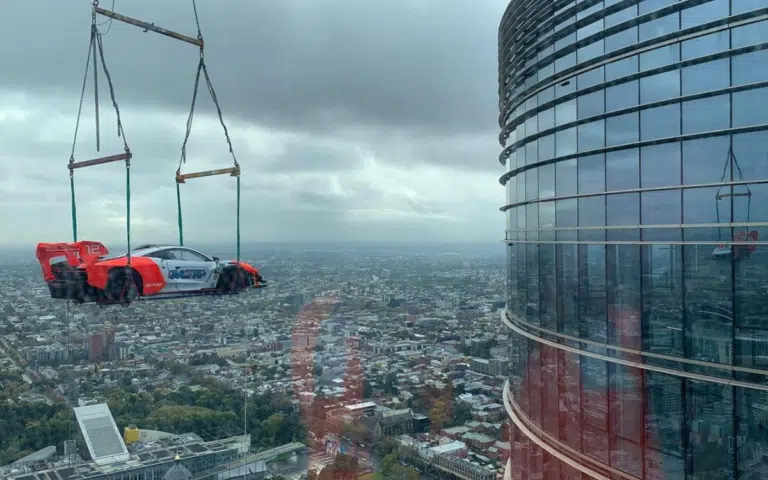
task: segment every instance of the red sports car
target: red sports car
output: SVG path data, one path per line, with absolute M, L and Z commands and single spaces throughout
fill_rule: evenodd
M 214 256 L 209 256 L 188 247 L 169 245 L 144 245 L 130 251 L 130 265 L 127 253 L 111 256 L 108 250 L 101 242 L 81 241 L 72 243 L 38 243 L 36 255 L 41 265 L 45 281 L 48 285 L 52 298 L 72 300 L 79 303 L 93 302 L 105 304 L 128 303 L 138 299 L 176 298 L 191 295 L 239 293 L 250 288 L 261 288 L 266 286 L 266 282 L 255 267 L 244 262 L 228 261 L 223 262 Z

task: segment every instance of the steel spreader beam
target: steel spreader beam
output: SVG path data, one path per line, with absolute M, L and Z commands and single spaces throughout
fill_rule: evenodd
M 205 47 L 202 39 L 195 38 L 185 35 L 160 27 L 156 26 L 153 24 L 136 19 L 108 10 L 95 6 L 94 9 L 95 13 L 102 15 L 106 17 L 126 23 L 143 29 L 146 31 L 150 31 L 195 45 L 201 48 Z
M 177 173 L 176 180 L 177 183 L 186 183 L 187 178 L 188 179 L 206 177 L 211 176 L 228 174 L 231 176 L 236 177 L 240 175 L 240 170 L 239 166 L 226 168 L 186 174 Z
M 130 160 L 132 158 L 132 154 L 129 152 L 125 153 L 97 158 L 96 159 L 88 160 L 77 162 L 73 162 L 68 165 L 70 171 L 81 168 L 89 167 L 91 166 L 109 163 L 126 160 Z

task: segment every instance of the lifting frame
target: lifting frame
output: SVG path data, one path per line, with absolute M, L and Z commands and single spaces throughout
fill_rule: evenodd
M 123 136 L 125 147 L 125 153 L 76 162 L 74 160 L 74 152 L 88 70 L 87 62 L 74 142 L 69 164 L 71 183 L 73 233 L 74 241 L 77 241 L 77 231 L 74 180 L 74 170 L 87 167 L 125 160 L 127 176 L 127 214 L 128 265 L 130 266 L 130 163 L 132 155 L 124 138 L 117 104 L 110 76 L 104 62 L 101 36 L 96 27 L 96 16 L 99 15 L 150 31 L 197 46 L 200 50 L 200 59 L 195 82 L 191 108 L 187 124 L 187 128 L 178 169 L 176 175 L 179 240 L 180 245 L 184 245 L 180 185 L 189 179 L 228 174 L 237 178 L 236 246 L 238 263 L 240 258 L 240 166 L 236 159 L 216 95 L 210 80 L 204 60 L 204 41 L 200 27 L 195 0 L 192 0 L 197 28 L 197 38 L 192 37 L 176 32 L 109 10 L 99 7 L 99 0 L 93 0 L 91 43 L 88 55 L 89 63 L 92 50 L 95 65 L 97 50 L 101 57 L 103 67 L 109 83 L 112 99 L 118 118 L 118 136 Z M 185 174 L 181 174 L 181 166 L 186 160 L 186 146 L 190 133 L 201 72 L 204 73 L 208 89 L 216 108 L 234 163 L 234 167 Z M 97 152 L 100 147 L 98 93 L 98 72 L 94 64 L 94 85 L 96 117 Z
M 170 30 L 99 7 L 99 0 L 93 0 L 91 35 L 71 155 L 68 166 L 70 177 L 73 233 L 74 241 L 78 242 L 74 176 L 74 170 L 92 166 L 124 161 L 126 168 L 126 218 L 127 240 L 127 268 L 131 268 L 130 166 L 132 154 L 125 138 L 120 117 L 120 111 L 116 100 L 111 77 L 104 60 L 102 34 L 97 30 L 96 16 L 99 15 L 150 31 L 194 45 L 200 48 L 200 58 L 194 88 L 191 110 L 188 118 L 186 135 L 182 147 L 181 157 L 176 175 L 179 234 L 180 244 L 183 245 L 183 230 L 180 189 L 179 185 L 189 179 L 228 174 L 237 178 L 237 262 L 240 258 L 240 167 L 235 156 L 226 125 L 204 61 L 204 41 L 200 27 L 195 0 L 192 1 L 197 27 L 197 39 Z M 186 160 L 186 146 L 190 133 L 201 72 L 204 74 L 208 89 L 216 108 L 234 163 L 233 167 L 185 174 L 181 174 L 181 166 Z M 112 103 L 116 112 L 118 137 L 122 137 L 124 145 L 124 153 L 76 162 L 74 157 L 91 55 L 94 63 L 94 83 L 96 134 L 96 149 L 100 152 L 99 108 L 97 53 L 108 82 Z

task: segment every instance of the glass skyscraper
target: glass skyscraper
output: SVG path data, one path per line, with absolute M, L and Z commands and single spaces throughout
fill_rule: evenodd
M 511 0 L 499 27 L 499 99 L 503 173 L 500 181 L 506 187 L 507 307 L 501 319 L 508 329 L 512 343 L 509 378 L 504 387 L 504 404 L 512 422 L 512 451 L 506 475 L 514 479 L 768 479 L 768 17 L 768 0 Z

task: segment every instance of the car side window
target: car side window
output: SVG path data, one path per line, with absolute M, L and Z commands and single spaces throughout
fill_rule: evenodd
M 170 250 L 158 250 L 147 255 L 148 257 L 167 260 L 174 258 L 170 255 Z
M 194 251 L 183 249 L 177 249 L 173 251 L 181 260 L 192 261 L 208 261 L 208 259 Z

